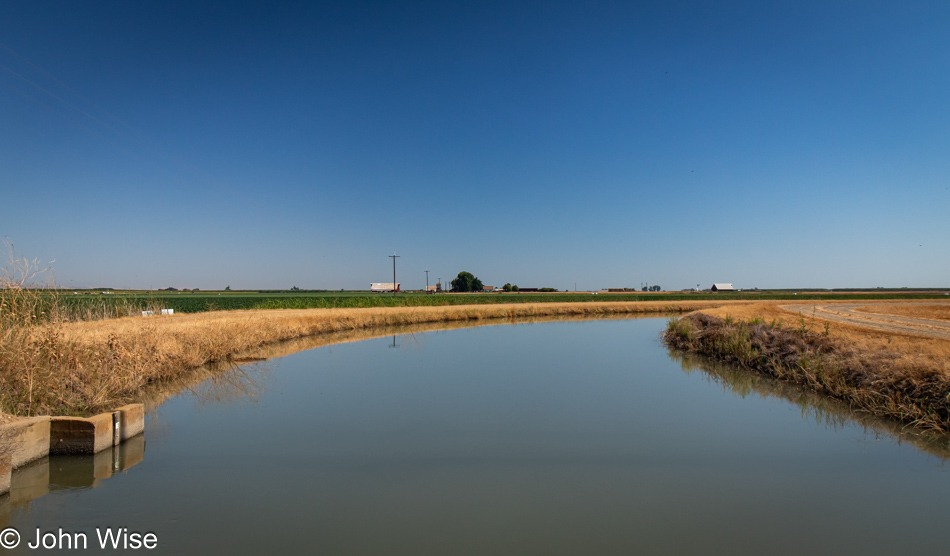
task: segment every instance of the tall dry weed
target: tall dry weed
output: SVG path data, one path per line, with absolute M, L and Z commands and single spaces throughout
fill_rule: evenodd
M 51 339 L 34 341 L 37 326 L 48 319 L 48 309 L 46 300 L 35 283 L 36 279 L 49 272 L 49 267 L 41 267 L 36 259 L 30 260 L 18 253 L 9 238 L 5 238 L 3 244 L 6 255 L 0 270 L 0 383 L 0 408 L 10 412 L 15 407 L 23 407 L 28 415 L 31 411 L 37 383 L 42 380 L 40 368 L 44 366 L 44 360 L 55 360 L 56 357 L 43 349 L 50 344 Z

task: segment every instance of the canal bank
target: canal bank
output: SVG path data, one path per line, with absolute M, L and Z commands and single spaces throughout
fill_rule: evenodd
M 924 338 L 886 333 L 822 320 L 817 311 L 807 316 L 801 313 L 795 318 L 787 311 L 778 314 L 775 307 L 752 307 L 706 312 L 702 311 L 671 319 L 663 336 L 665 342 L 674 349 L 696 353 L 800 385 L 812 391 L 844 401 L 854 409 L 893 419 L 920 431 L 944 434 L 950 432 L 950 371 L 946 356 L 948 348 L 947 342 L 938 338 Z
M 89 416 L 135 400 L 146 386 L 173 379 L 182 373 L 212 362 L 230 360 L 269 344 L 335 332 L 422 323 L 439 323 L 512 320 L 545 316 L 571 317 L 679 313 L 743 302 L 725 301 L 540 303 L 528 304 L 376 308 L 236 311 L 113 319 L 97 321 L 37 325 L 16 335 L 7 352 L 17 355 L 2 375 L 3 386 L 0 409 L 11 414 L 23 416 L 46 414 Z

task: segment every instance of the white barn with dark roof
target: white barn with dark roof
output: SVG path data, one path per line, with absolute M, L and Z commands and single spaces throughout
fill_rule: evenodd
M 715 292 L 736 291 L 732 283 L 714 283 L 711 288 L 711 291 Z

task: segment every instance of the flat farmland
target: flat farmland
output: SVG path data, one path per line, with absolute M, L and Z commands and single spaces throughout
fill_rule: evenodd
M 947 299 L 942 291 L 880 291 L 816 292 L 772 291 L 768 290 L 724 293 L 700 292 L 657 292 L 653 293 L 573 292 L 540 293 L 528 292 L 442 293 L 401 292 L 396 295 L 363 291 L 308 291 L 304 292 L 282 291 L 125 291 L 115 290 L 108 293 L 97 291 L 63 292 L 55 294 L 61 306 L 76 314 L 97 313 L 108 315 L 130 314 L 139 310 L 164 308 L 185 313 L 230 310 L 395 307 L 537 303 L 616 302 L 712 301 L 737 300 L 749 301 L 872 300 L 922 300 Z

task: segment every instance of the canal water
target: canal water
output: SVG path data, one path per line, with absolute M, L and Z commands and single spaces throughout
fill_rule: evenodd
M 682 359 L 660 344 L 663 318 L 515 324 L 412 333 L 320 347 L 228 372 L 165 401 L 147 420 L 144 440 L 97 458 L 49 458 L 17 472 L 11 495 L 0 501 L 1 526 L 16 528 L 23 541 L 12 553 L 27 554 L 39 531 L 69 541 L 84 533 L 90 551 L 104 554 L 97 537 L 107 530 L 153 534 L 161 554 L 746 554 L 945 553 L 950 542 L 950 480 L 944 444 L 899 435 L 897 427 L 848 413 L 844 407 L 733 369 Z

